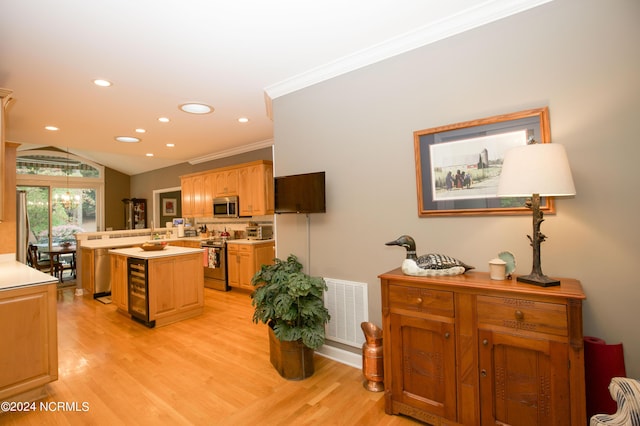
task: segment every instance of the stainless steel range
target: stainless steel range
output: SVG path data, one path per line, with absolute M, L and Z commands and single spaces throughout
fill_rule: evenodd
M 205 287 L 227 292 L 229 288 L 227 280 L 226 240 L 215 240 L 208 240 L 201 243 L 202 248 L 205 250 L 204 259 L 204 283 Z

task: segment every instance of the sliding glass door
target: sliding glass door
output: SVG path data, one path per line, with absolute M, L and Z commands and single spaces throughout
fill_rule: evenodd
M 75 234 L 79 232 L 97 232 L 96 211 L 96 190 L 91 188 L 64 188 L 53 186 L 18 186 L 17 190 L 25 190 L 27 194 L 27 210 L 30 227 L 30 242 L 39 246 L 56 246 L 66 242 L 75 242 Z

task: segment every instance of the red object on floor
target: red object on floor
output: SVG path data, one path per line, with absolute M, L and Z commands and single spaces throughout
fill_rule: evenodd
M 612 414 L 616 412 L 617 408 L 617 403 L 611 397 L 609 390 L 609 385 L 613 377 L 626 377 L 623 349 L 622 343 L 616 344 L 608 344 L 603 340 L 595 337 L 585 336 L 584 341 L 585 373 L 586 402 L 587 412 L 587 419 L 589 419 L 595 414 Z

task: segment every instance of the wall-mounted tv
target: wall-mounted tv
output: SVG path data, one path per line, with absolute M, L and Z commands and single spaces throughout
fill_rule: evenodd
M 326 213 L 325 188 L 325 172 L 315 172 L 311 173 L 276 177 L 274 179 L 275 214 L 290 213 Z

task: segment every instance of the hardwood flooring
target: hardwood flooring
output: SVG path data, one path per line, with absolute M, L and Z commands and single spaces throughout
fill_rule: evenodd
M 87 297 L 75 297 L 71 288 L 58 290 L 58 336 L 59 380 L 46 386 L 47 397 L 37 403 L 33 412 L 12 412 L 0 414 L 0 425 L 307 425 L 414 425 L 419 423 L 402 416 L 385 415 L 383 393 L 368 392 L 362 385 L 362 371 L 315 354 L 315 375 L 303 381 L 283 380 L 269 362 L 267 326 L 253 324 L 250 294 L 236 289 L 226 293 L 205 288 L 205 310 L 202 316 L 151 330 L 116 311 L 115 305 L 106 305 Z

